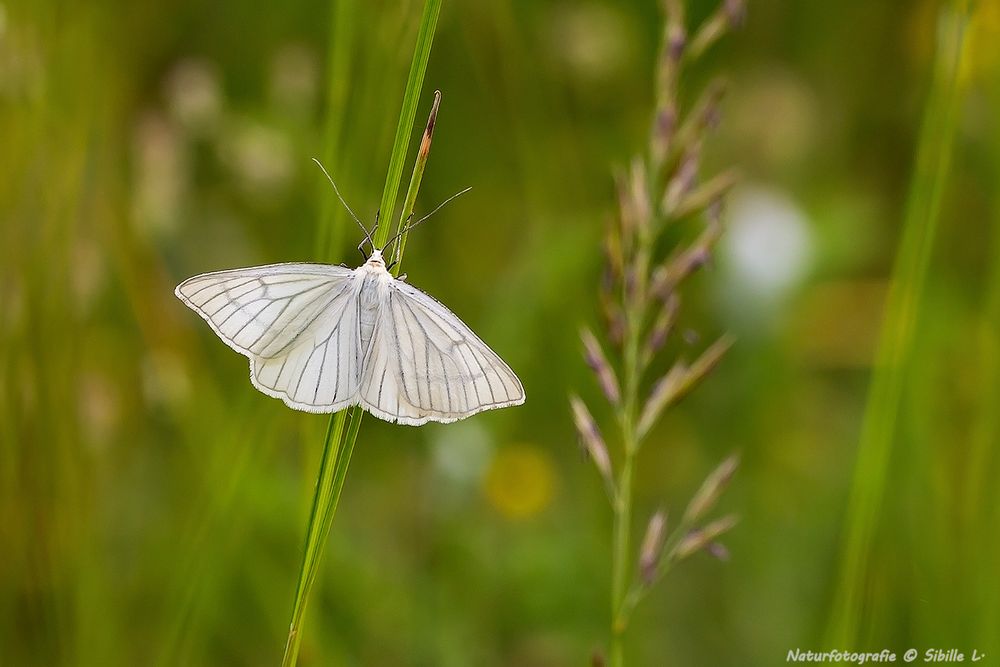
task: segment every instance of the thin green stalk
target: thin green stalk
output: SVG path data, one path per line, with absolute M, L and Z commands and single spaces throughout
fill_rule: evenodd
M 627 330 L 627 338 L 624 349 L 624 390 L 623 401 L 620 415 L 624 456 L 614 501 L 612 563 L 611 620 L 610 667 L 622 667 L 624 663 L 624 636 L 628 620 L 625 611 L 629 577 L 629 565 L 632 556 L 630 548 L 633 490 L 634 463 L 639 444 L 636 429 L 641 373 L 639 365 L 639 348 L 644 316 L 641 298 L 632 298 L 629 306 Z M 645 277 L 649 254 L 646 248 L 649 242 L 649 234 L 641 234 L 639 241 L 641 246 L 637 251 L 637 275 Z M 640 294 L 646 289 L 644 284 L 636 288 Z
M 652 578 L 646 581 L 636 581 L 626 594 L 619 613 L 620 623 L 626 627 L 634 610 L 638 604 L 652 589 L 654 585 L 664 578 L 678 560 L 677 551 L 683 539 L 692 527 L 691 521 L 685 516 L 666 540 L 663 547 L 661 560 Z
M 329 423 L 320 468 L 320 472 L 312 505 L 305 549 L 293 607 L 292 618 L 282 660 L 282 667 L 291 667 L 296 664 L 301 638 L 301 627 L 309 595 L 313 585 L 329 529 L 328 518 L 331 522 L 338 498 L 333 494 L 337 456 L 340 451 L 340 445 L 344 427 L 344 418 L 348 411 L 341 411 L 334 415 Z
M 401 110 L 388 170 L 379 210 L 380 216 L 387 220 L 391 219 L 401 181 L 407 145 L 412 132 L 419 96 L 428 62 L 442 0 L 427 0 L 424 8 Z M 374 238 L 376 245 L 382 246 L 389 240 L 390 225 L 380 225 L 375 234 Z
M 997 655 L 1000 651 L 1000 636 L 995 630 L 1000 624 L 1000 586 L 996 585 L 996 572 L 995 563 L 1000 562 L 1000 534 L 994 529 L 1000 522 L 1000 488 L 994 483 L 1000 472 L 1000 455 L 995 447 L 1000 440 L 1000 415 L 996 409 L 1000 402 L 1000 192 L 993 190 L 992 228 L 993 232 L 990 275 L 985 295 L 979 352 L 982 365 L 982 385 L 966 475 L 969 487 L 966 512 L 969 523 L 969 534 L 978 536 L 975 542 L 980 545 L 975 556 L 978 566 L 979 589 L 983 592 L 981 610 L 978 614 L 976 641 L 987 655 Z M 1000 136 L 994 135 L 992 155 L 994 178 L 1000 177 Z M 993 94 L 989 97 L 995 109 L 1000 102 L 1000 81 L 994 81 Z
M 299 577 L 289 630 L 282 662 L 282 667 L 291 667 L 296 664 L 301 638 L 301 629 L 306 607 L 340 498 L 363 415 L 359 408 L 355 407 L 333 414 L 328 425 Z M 380 208 L 388 218 L 393 210 L 402 174 L 402 168 L 431 48 L 442 0 L 427 0 L 424 6 L 404 96 Z M 377 246 L 385 245 L 389 237 L 390 225 L 381 225 L 375 232 L 374 241 Z M 411 192 L 407 192 L 407 201 L 414 200 L 421 178 L 411 179 Z M 426 157 L 416 165 L 421 175 L 426 164 Z M 437 110 L 436 104 L 429 122 L 432 126 Z
M 881 502 L 885 490 L 901 397 L 913 348 L 914 329 L 920 300 L 927 280 L 929 260 L 940 215 L 941 196 L 947 178 L 959 100 L 959 66 L 965 42 L 968 7 L 966 0 L 955 0 L 942 12 L 934 74 L 929 94 L 907 206 L 900 249 L 894 270 L 860 440 L 853 487 L 848 508 L 839 580 L 826 633 L 827 646 L 849 646 L 856 641 L 866 609 L 865 591 L 869 588 L 869 560 Z
M 436 119 L 442 97 L 440 91 L 435 91 L 434 100 L 429 119 L 419 149 L 399 220 L 397 231 L 399 237 L 395 252 L 397 263 L 395 270 L 395 275 L 399 276 L 399 266 L 398 261 L 402 256 L 408 235 L 404 226 L 409 222 L 414 210 L 416 196 L 420 186 L 428 157 L 436 123 Z
M 624 638 L 634 606 L 671 564 L 691 523 L 713 505 L 736 464 L 729 458 L 704 482 L 668 546 L 667 560 L 662 560 L 665 517 L 659 512 L 649 519 L 637 566 L 630 547 L 633 510 L 633 483 L 637 453 L 648 430 L 668 405 L 678 400 L 713 368 L 730 343 L 723 336 L 689 366 L 681 358 L 654 384 L 648 397 L 639 402 L 643 376 L 656 352 L 661 349 L 672 328 L 678 301 L 674 292 L 681 281 L 705 261 L 717 236 L 718 223 L 708 209 L 726 193 L 718 178 L 699 184 L 697 153 L 676 145 L 675 128 L 678 122 L 677 83 L 687 41 L 682 0 L 666 0 L 667 14 L 657 78 L 657 107 L 650 137 L 648 158 L 635 160 L 630 171 L 620 179 L 617 226 L 610 229 L 606 242 L 606 270 L 618 294 L 602 293 L 609 339 L 621 342 L 622 389 L 619 393 L 615 373 L 596 340 L 586 330 L 583 338 L 586 361 L 594 371 L 606 397 L 615 409 L 624 452 L 614 485 L 608 481 L 611 477 L 606 447 L 585 406 L 576 398 L 571 399 L 578 431 L 609 487 L 613 506 L 610 645 L 610 667 L 624 667 Z M 694 243 L 672 258 L 653 265 L 658 238 L 666 222 L 677 218 L 678 213 L 708 213 L 709 225 Z M 742 12 L 741 1 L 722 2 L 696 35 L 704 48 L 735 23 Z M 681 128 L 690 127 L 699 143 L 718 92 L 704 94 L 697 114 L 681 120 Z M 706 525 L 705 542 L 689 544 L 680 559 L 706 546 L 709 538 L 718 536 L 732 525 L 732 520 Z
M 634 464 L 634 452 L 629 452 L 629 445 L 626 441 L 626 450 L 618 485 L 613 522 L 612 583 L 612 603 L 611 616 L 612 620 L 610 650 L 610 667 L 621 667 L 624 663 L 624 634 L 627 628 L 627 618 L 624 614 L 629 570 L 628 566 L 631 554 L 629 546 L 632 508 L 632 484 Z

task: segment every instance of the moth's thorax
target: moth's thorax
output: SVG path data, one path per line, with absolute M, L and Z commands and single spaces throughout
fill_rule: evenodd
M 359 269 L 365 270 L 366 272 L 378 274 L 388 274 L 385 261 L 381 253 L 378 249 L 375 249 L 367 261 Z

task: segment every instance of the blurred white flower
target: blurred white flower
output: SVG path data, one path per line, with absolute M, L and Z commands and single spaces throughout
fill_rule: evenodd
M 92 371 L 82 374 L 77 394 L 79 415 L 85 441 L 95 452 L 100 453 L 107 449 L 121 419 L 121 405 L 117 387 L 114 380 L 101 373 Z
M 19 25 L 12 30 L 6 6 L 0 2 L 0 97 L 16 100 L 39 100 L 44 95 L 46 82 L 43 41 L 31 25 Z
M 292 152 L 289 140 L 285 135 L 276 129 L 257 122 L 249 121 L 238 125 L 236 130 L 223 144 L 221 148 L 223 161 L 237 176 L 248 193 L 265 196 L 273 194 L 287 185 L 293 175 Z
M 550 48 L 550 57 L 568 67 L 571 73 L 579 78 L 596 82 L 607 80 L 626 67 L 634 52 L 635 37 L 624 13 L 619 9 L 609 4 L 593 2 L 575 2 L 558 5 L 551 17 L 547 44 Z
M 297 113 L 309 112 L 314 105 L 318 86 L 319 69 L 314 53 L 303 45 L 291 44 L 280 49 L 274 56 L 270 64 L 270 92 L 273 104 L 281 110 Z
M 178 63 L 168 75 L 165 85 L 165 94 L 171 115 L 181 126 L 190 131 L 198 131 L 210 129 L 216 125 L 222 111 L 222 90 L 216 70 L 211 64 L 196 59 L 188 59 Z
M 483 477 L 493 456 L 494 448 L 492 440 L 488 432 L 474 421 L 463 421 L 435 431 L 436 436 L 431 444 L 433 467 L 440 475 L 454 482 L 465 485 L 475 485 Z
M 71 286 L 78 312 L 82 314 L 90 311 L 106 282 L 106 260 L 98 244 L 89 239 L 80 239 L 72 250 L 72 281 Z
M 191 393 L 189 373 L 182 358 L 173 350 L 160 349 L 154 350 L 143 359 L 141 372 L 143 396 L 148 405 L 160 407 L 175 407 L 185 402 Z
M 723 140 L 735 146 L 734 153 L 747 155 L 747 160 L 760 163 L 763 168 L 782 171 L 800 168 L 817 151 L 816 142 L 838 136 L 841 130 L 837 109 L 822 109 L 811 86 L 793 72 L 778 68 L 770 68 L 752 74 L 740 85 L 735 86 L 727 107 L 726 120 L 721 129 Z
M 148 237 L 171 232 L 177 227 L 183 197 L 187 184 L 187 156 L 178 131 L 172 123 L 157 113 L 148 113 L 138 122 L 133 143 L 135 173 L 133 179 L 135 194 L 133 200 L 133 219 L 138 230 Z
M 813 254 L 813 241 L 808 221 L 803 211 L 785 194 L 776 190 L 759 187 L 748 187 L 734 193 L 729 206 L 728 227 L 722 239 L 720 255 L 727 279 L 725 290 L 736 297 L 735 302 L 745 304 L 748 309 L 779 301 L 802 282 L 810 265 Z
M 16 335 L 26 323 L 26 303 L 22 281 L 24 275 L 14 271 L 13 275 L 8 275 L 0 285 L 0 333 Z M 0 224 L 14 224 L 3 219 Z

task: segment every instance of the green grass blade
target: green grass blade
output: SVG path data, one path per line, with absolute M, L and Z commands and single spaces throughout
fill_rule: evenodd
M 1000 587 L 997 583 L 996 563 L 1000 561 L 1000 533 L 994 529 L 1000 522 L 1000 487 L 995 483 L 1000 476 L 1000 452 L 996 446 L 1000 439 L 1000 412 L 996 408 L 1000 403 L 1000 191 L 994 190 L 992 194 L 992 241 L 991 266 L 984 296 L 982 325 L 979 332 L 978 357 L 981 368 L 981 392 L 975 417 L 966 472 L 967 497 L 965 511 L 968 534 L 974 537 L 977 585 L 982 601 L 976 624 L 976 641 L 986 655 L 997 655 L 1000 651 L 1000 635 L 995 631 L 1000 625 Z M 1000 136 L 994 132 L 992 154 L 994 178 L 1000 177 Z M 989 99 L 994 109 L 1000 105 L 1000 81 L 994 80 Z
M 442 97 L 440 91 L 435 91 L 434 100 L 426 128 L 419 147 L 407 192 L 405 197 L 396 232 L 399 236 L 397 248 L 395 250 L 395 259 L 401 259 L 408 235 L 404 230 L 406 225 L 413 213 L 416 199 L 425 169 L 436 124 L 437 115 Z M 398 262 L 394 270 L 395 275 L 399 276 L 399 265 Z
M 387 175 L 379 209 L 381 220 L 391 220 L 402 175 L 406 151 L 412 131 L 420 94 L 433 40 L 442 0 L 427 0 L 425 4 L 399 118 L 395 136 Z M 389 224 L 380 224 L 374 236 L 375 244 L 382 247 L 388 240 L 391 229 Z
M 281 667 L 290 667 L 296 664 L 301 638 L 301 628 L 308 600 L 320 561 L 335 507 L 338 499 L 333 496 L 334 478 L 333 474 L 337 466 L 336 459 L 339 452 L 345 422 L 346 410 L 333 415 L 329 423 L 307 533 L 306 543 L 295 596 L 291 621 Z
M 852 646 L 857 640 L 866 610 L 865 592 L 869 587 L 869 557 L 885 490 L 901 397 L 913 348 L 914 328 L 921 297 L 927 281 L 928 267 L 940 215 L 941 197 L 947 178 L 958 105 L 960 101 L 959 66 L 964 47 L 968 14 L 967 2 L 958 0 L 942 11 L 933 76 L 920 136 L 914 173 L 911 180 L 901 242 L 892 278 L 861 434 L 853 484 L 846 516 L 839 575 L 825 637 L 827 646 Z
M 282 662 L 283 667 L 290 667 L 296 664 L 302 633 L 302 623 L 310 594 L 321 560 L 326 539 L 329 534 L 342 491 L 364 412 L 355 407 L 332 416 L 327 430 L 298 582 L 289 630 Z M 409 137 L 411 133 L 420 91 L 426 70 L 442 0 L 426 0 L 405 91 L 380 209 L 385 212 L 383 219 L 389 218 L 398 192 Z M 375 233 L 375 244 L 381 246 L 387 242 L 391 227 L 385 223 Z M 412 178 L 406 201 L 415 200 L 420 178 Z M 426 158 L 425 154 L 415 169 L 422 173 Z

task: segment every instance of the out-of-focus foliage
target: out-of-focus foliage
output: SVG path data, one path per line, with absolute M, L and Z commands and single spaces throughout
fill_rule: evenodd
M 317 221 L 342 213 L 311 156 L 323 158 L 351 205 L 369 221 L 375 217 L 420 3 L 60 2 L 49 0 L 0 1 L 0 665 L 271 665 L 281 657 L 326 417 L 296 413 L 250 388 L 245 364 L 172 296 L 173 284 L 195 272 L 267 262 L 317 259 Z M 425 83 L 445 95 L 418 212 L 470 184 L 474 189 L 409 236 L 406 266 L 410 281 L 443 300 L 510 362 L 525 383 L 528 403 L 452 425 L 413 429 L 367 420 L 358 444 L 310 612 L 301 654 L 302 664 L 413 665 L 580 665 L 606 636 L 609 514 L 600 479 L 580 455 L 565 398 L 570 387 L 596 387 L 578 361 L 578 325 L 596 321 L 601 229 L 614 204 L 611 169 L 626 162 L 647 134 L 660 18 L 656 1 L 446 2 Z M 706 341 L 728 329 L 739 341 L 704 385 L 656 426 L 636 483 L 638 517 L 661 505 L 677 512 L 717 460 L 737 448 L 744 463 L 722 503 L 742 521 L 728 536 L 729 563 L 700 556 L 666 582 L 633 619 L 629 647 L 633 664 L 776 664 L 793 648 L 820 649 L 839 577 L 844 515 L 888 278 L 896 253 L 934 54 L 939 3 L 847 1 L 832 3 L 751 2 L 746 24 L 691 73 L 691 84 L 725 71 L 731 81 L 707 166 L 741 164 L 745 180 L 730 201 L 718 264 L 693 280 L 681 325 Z M 954 647 L 999 655 L 998 412 L 1000 401 L 1000 132 L 1000 9 L 984 0 L 974 6 L 962 65 L 954 150 L 926 284 L 916 305 L 918 325 L 869 559 L 871 569 L 858 645 L 844 648 Z M 350 265 L 359 260 L 346 227 L 332 255 Z M 693 20 L 716 5 L 690 2 Z

